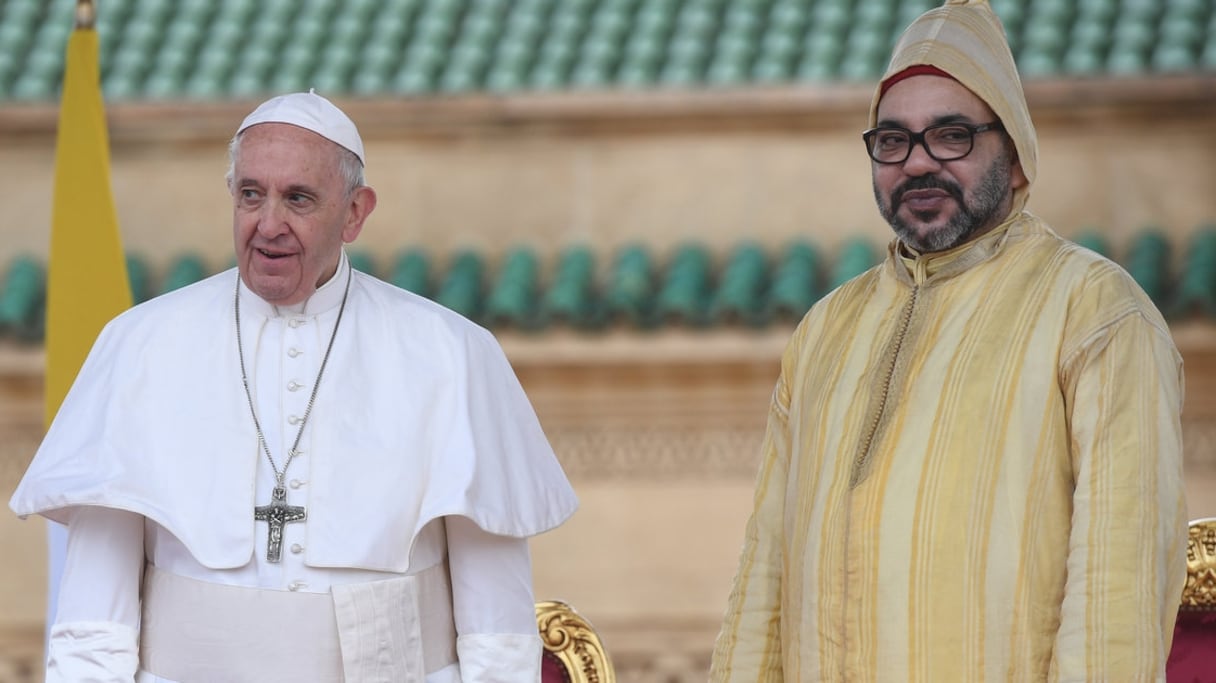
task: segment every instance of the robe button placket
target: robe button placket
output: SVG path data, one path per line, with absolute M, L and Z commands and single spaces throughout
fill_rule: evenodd
M 287 387 L 289 391 L 294 392 L 298 391 L 299 389 L 303 388 L 303 385 L 293 380 L 288 383 Z
M 294 426 L 299 424 L 301 420 L 300 416 L 292 415 L 288 418 L 289 424 Z
M 303 547 L 300 543 L 295 543 L 290 546 L 290 551 L 294 554 L 299 554 L 303 551 Z
M 287 355 L 291 358 L 295 358 L 304 353 L 300 349 L 293 347 L 287 351 Z
M 305 324 L 305 320 L 297 318 L 293 318 L 287 323 L 292 329 L 297 328 Z
M 304 484 L 304 482 L 298 479 L 292 479 L 289 483 L 290 488 L 297 489 L 301 488 Z

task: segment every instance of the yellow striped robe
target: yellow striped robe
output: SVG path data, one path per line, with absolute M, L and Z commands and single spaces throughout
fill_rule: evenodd
M 899 256 L 893 242 L 886 261 L 834 291 L 809 311 L 790 341 L 774 393 L 751 519 L 711 670 L 712 681 L 825 681 L 973 683 L 984 681 L 1161 681 L 1185 573 L 1186 515 L 1181 473 L 1181 360 L 1161 315 L 1125 271 L 1102 257 L 1060 238 L 1036 217 L 1024 211 L 993 232 L 948 253 L 910 258 Z

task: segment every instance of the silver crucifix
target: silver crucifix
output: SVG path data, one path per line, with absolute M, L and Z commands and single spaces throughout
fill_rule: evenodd
M 291 506 L 286 503 L 286 489 L 281 486 L 276 486 L 273 490 L 271 502 L 267 505 L 255 507 L 255 520 L 268 522 L 268 530 L 267 561 L 271 563 L 278 563 L 281 558 L 282 541 L 283 529 L 286 523 L 300 521 L 306 518 L 305 508 L 301 506 Z

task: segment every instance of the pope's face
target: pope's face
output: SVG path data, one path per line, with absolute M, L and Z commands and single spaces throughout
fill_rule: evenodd
M 253 126 L 243 132 L 234 161 L 230 190 L 234 200 L 233 223 L 235 251 L 242 280 L 254 292 L 273 305 L 290 305 L 302 302 L 335 273 L 343 243 L 354 241 L 375 203 L 375 194 L 367 186 L 348 192 L 340 171 L 341 147 L 313 132 L 288 124 L 266 123 Z
M 908 158 L 903 163 L 883 164 L 872 162 L 874 192 L 881 213 L 904 243 L 921 252 L 944 251 L 976 238 L 1000 224 L 1012 209 L 1012 191 L 1025 185 L 1026 181 L 1007 135 L 997 131 L 975 134 L 972 151 L 964 158 L 944 162 L 933 159 L 921 144 L 914 145 Z M 988 124 L 999 120 L 985 102 L 954 79 L 930 75 L 917 75 L 897 82 L 883 95 L 877 110 L 877 126 L 899 126 L 915 132 L 941 123 Z

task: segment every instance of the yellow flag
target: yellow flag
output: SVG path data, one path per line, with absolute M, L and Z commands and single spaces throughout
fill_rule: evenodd
M 133 304 L 110 181 L 109 146 L 99 72 L 99 42 L 95 29 L 77 27 L 69 37 L 57 137 L 47 292 L 45 396 L 45 421 L 49 426 L 102 327 L 113 317 Z

